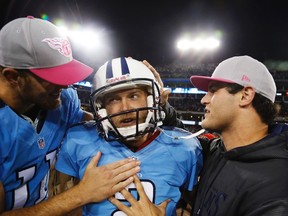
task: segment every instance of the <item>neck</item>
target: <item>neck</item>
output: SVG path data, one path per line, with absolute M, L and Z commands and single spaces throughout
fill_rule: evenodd
M 39 112 L 41 109 L 37 106 L 32 106 L 32 107 L 24 112 L 23 115 L 27 116 L 34 121 L 37 117 L 39 113 Z
M 259 124 L 252 124 L 249 126 L 246 125 L 242 127 L 237 127 L 233 130 L 229 130 L 221 132 L 221 137 L 227 151 L 234 149 L 234 148 L 246 146 L 254 143 L 260 140 L 266 136 L 268 135 L 268 125 L 261 123 L 257 123 Z
M 124 143 L 128 148 L 134 152 L 136 152 L 142 149 L 148 145 L 159 135 L 160 131 L 159 132 L 158 130 L 153 133 L 148 133 L 143 136 L 142 136 L 135 140 L 131 141 L 124 141 Z
M 136 137 L 136 139 L 134 140 L 128 140 L 130 141 L 124 140 L 123 142 L 127 147 L 133 151 L 137 150 L 139 147 L 140 146 L 148 140 L 151 135 L 149 132 L 148 134 L 144 134 L 143 136 Z

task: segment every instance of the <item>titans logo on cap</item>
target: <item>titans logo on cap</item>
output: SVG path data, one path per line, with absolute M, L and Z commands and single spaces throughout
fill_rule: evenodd
M 51 48 L 56 50 L 63 55 L 67 57 L 71 57 L 72 53 L 71 47 L 69 41 L 66 39 L 60 38 L 54 37 L 56 38 L 46 38 L 41 41 L 43 42 L 47 42 L 47 43 Z

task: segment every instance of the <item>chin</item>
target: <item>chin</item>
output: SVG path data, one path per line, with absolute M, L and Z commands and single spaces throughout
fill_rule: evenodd
M 209 122 L 208 124 L 204 119 L 201 124 L 201 127 L 206 130 L 212 130 L 211 126 L 209 126 Z
M 61 102 L 62 101 L 56 101 L 58 102 L 48 103 L 41 104 L 41 106 L 39 106 L 43 109 L 48 110 L 53 110 L 58 108 L 59 106 L 60 108 Z

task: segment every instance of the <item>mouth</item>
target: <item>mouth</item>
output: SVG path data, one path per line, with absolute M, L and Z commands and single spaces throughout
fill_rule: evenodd
M 125 127 L 132 126 L 136 124 L 136 120 L 133 118 L 126 118 L 121 120 L 120 119 L 119 123 L 121 127 Z
M 209 110 L 205 108 L 204 110 L 205 116 L 206 118 L 206 115 L 210 113 L 210 111 Z

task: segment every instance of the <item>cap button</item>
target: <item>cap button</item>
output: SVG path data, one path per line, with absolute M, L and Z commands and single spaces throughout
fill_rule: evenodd
M 34 16 L 27 16 L 28 19 L 34 19 Z

